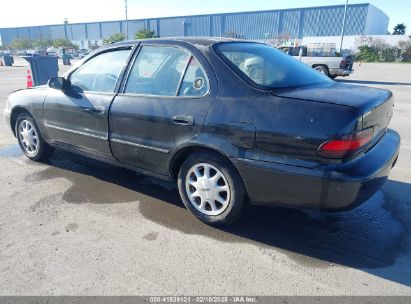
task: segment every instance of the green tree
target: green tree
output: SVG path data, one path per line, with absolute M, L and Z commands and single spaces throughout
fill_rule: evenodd
M 40 39 L 33 42 L 34 47 L 36 47 L 42 49 L 47 49 L 49 47 L 53 46 L 53 41 L 52 39 L 48 39 L 40 38 Z
M 103 40 L 103 44 L 105 45 L 112 44 L 118 42 L 124 41 L 126 38 L 125 34 L 121 33 L 115 33 L 113 34 L 107 38 Z
M 409 62 L 411 62 L 411 45 L 409 45 L 402 54 L 402 61 Z
M 401 23 L 396 25 L 395 26 L 393 31 L 393 35 L 405 35 L 406 31 L 406 27 L 407 28 L 405 24 Z
M 63 39 L 56 39 L 54 40 L 53 41 L 52 46 L 56 48 L 69 48 L 78 49 L 79 47 L 79 46 L 73 43 L 69 40 Z
M 135 39 L 142 39 L 153 38 L 157 38 L 155 31 L 152 31 L 148 29 L 144 29 L 139 31 L 135 34 Z
M 34 48 L 33 47 L 33 41 L 27 38 L 18 38 L 14 40 L 13 40 L 10 46 L 13 49 L 22 50 L 26 50 Z
M 379 56 L 377 50 L 376 52 L 375 48 L 365 45 L 359 47 L 359 52 L 356 57 L 356 60 L 360 61 L 369 62 L 374 62 L 379 60 Z

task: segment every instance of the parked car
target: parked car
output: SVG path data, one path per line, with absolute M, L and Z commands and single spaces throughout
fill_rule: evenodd
M 52 52 L 47 52 L 48 56 L 58 57 L 58 53 L 54 52 L 50 51 Z
M 313 68 L 319 72 L 333 79 L 339 76 L 348 76 L 353 73 L 353 66 L 351 61 L 351 66 L 345 58 L 336 56 L 335 52 L 309 52 L 306 46 L 295 47 L 285 46 L 280 46 L 279 49 L 283 52 L 294 57 L 304 63 Z
M 93 53 L 80 65 L 72 68 L 62 77 L 54 78 L 45 86 L 17 91 L 9 96 L 4 114 L 24 154 L 31 160 L 43 161 L 51 156 L 55 148 L 67 150 L 109 163 L 177 182 L 182 201 L 195 216 L 206 223 L 216 225 L 228 224 L 237 218 L 247 201 L 258 205 L 280 205 L 298 208 L 317 208 L 323 210 L 342 210 L 355 207 L 373 195 L 387 178 L 398 157 L 400 142 L 399 134 L 387 128 L 393 112 L 394 102 L 390 91 L 335 82 L 289 56 L 266 44 L 219 38 L 171 38 L 124 42 L 103 47 Z
M 79 53 L 78 57 L 80 58 L 78 59 L 82 59 L 88 55 L 89 55 L 89 52 L 85 52 L 83 53 Z
M 88 49 L 80 49 L 78 55 L 79 59 L 82 59 L 91 53 L 90 52 Z

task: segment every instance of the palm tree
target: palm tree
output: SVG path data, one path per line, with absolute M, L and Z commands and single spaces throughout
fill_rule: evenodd
M 401 23 L 399 24 L 397 24 L 394 28 L 393 35 L 404 35 L 406 31 L 406 27 L 407 28 L 405 24 Z

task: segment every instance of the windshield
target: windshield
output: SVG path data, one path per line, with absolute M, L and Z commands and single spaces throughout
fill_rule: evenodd
M 277 89 L 299 87 L 331 82 L 329 78 L 321 74 L 293 57 L 289 56 L 270 46 L 258 43 L 236 42 L 229 42 L 227 43 L 221 43 L 216 45 L 216 50 L 219 55 L 233 67 L 236 72 L 245 76 L 254 83 L 265 88 L 272 89 Z

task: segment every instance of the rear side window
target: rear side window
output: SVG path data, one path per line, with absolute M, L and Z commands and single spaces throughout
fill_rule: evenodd
M 130 50 L 118 50 L 103 53 L 94 57 L 82 65 L 70 75 L 70 80 L 73 86 L 77 87 L 83 91 L 106 92 L 114 92 L 117 81 L 130 53 Z
M 332 82 L 329 78 L 319 73 L 298 60 L 274 48 L 267 45 L 257 43 L 237 42 L 231 42 L 229 43 L 221 43 L 216 45 L 216 50 L 219 56 L 223 58 L 237 73 L 245 77 L 255 84 L 268 89 L 279 89 L 306 86 L 323 83 Z
M 198 60 L 193 57 L 191 57 L 189 64 L 179 90 L 179 96 L 203 96 L 207 94 L 208 90 L 208 81 L 204 70 L 198 61 Z
M 280 49 L 282 52 L 292 56 L 299 56 L 299 50 L 301 49 L 294 47 L 281 47 Z
M 191 56 L 188 52 L 182 49 L 173 47 L 147 46 L 143 46 L 139 53 L 131 70 L 125 87 L 125 93 L 165 96 L 176 96 L 183 75 L 190 60 Z

